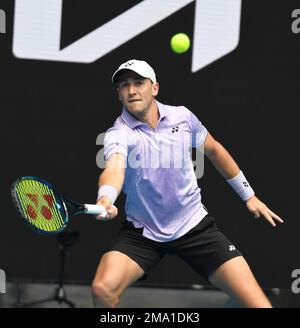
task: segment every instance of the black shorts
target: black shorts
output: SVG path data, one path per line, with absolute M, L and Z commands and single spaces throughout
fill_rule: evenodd
M 162 258 L 166 254 L 174 254 L 178 256 L 182 259 L 192 268 L 208 281 L 208 277 L 212 273 L 223 263 L 232 258 L 242 255 L 240 251 L 219 231 L 215 223 L 215 219 L 208 214 L 196 226 L 183 236 L 175 240 L 168 242 L 159 242 L 148 239 L 142 235 L 143 228 L 135 228 L 132 223 L 125 220 L 121 227 L 117 240 L 110 250 L 122 252 L 132 259 L 142 268 L 145 273 L 149 272 Z

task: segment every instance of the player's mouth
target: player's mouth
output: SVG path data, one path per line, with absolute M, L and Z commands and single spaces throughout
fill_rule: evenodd
M 142 101 L 138 99 L 132 99 L 127 101 L 130 103 L 132 103 Z

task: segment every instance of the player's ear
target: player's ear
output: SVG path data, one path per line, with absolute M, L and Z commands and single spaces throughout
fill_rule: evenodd
M 159 91 L 159 86 L 158 82 L 154 82 L 156 83 L 153 83 L 152 88 L 153 91 L 152 92 L 153 96 L 157 96 Z
M 122 101 L 120 93 L 119 88 L 117 88 L 118 98 L 121 102 Z

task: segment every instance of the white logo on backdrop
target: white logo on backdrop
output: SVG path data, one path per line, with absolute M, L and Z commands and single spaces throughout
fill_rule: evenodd
M 189 4 L 195 1 L 195 15 L 192 57 L 192 73 L 197 71 L 235 49 L 239 41 L 239 37 L 241 10 L 241 0 L 144 0 L 83 37 L 64 48 L 60 49 L 62 17 L 62 8 L 63 0 L 15 0 L 15 7 L 13 49 L 14 55 L 19 58 L 84 63 L 92 63 L 153 26 Z

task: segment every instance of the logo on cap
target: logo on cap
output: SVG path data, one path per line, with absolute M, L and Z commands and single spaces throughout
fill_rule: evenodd
M 132 65 L 135 63 L 132 61 L 127 62 L 124 66 L 125 67 L 127 67 Z

